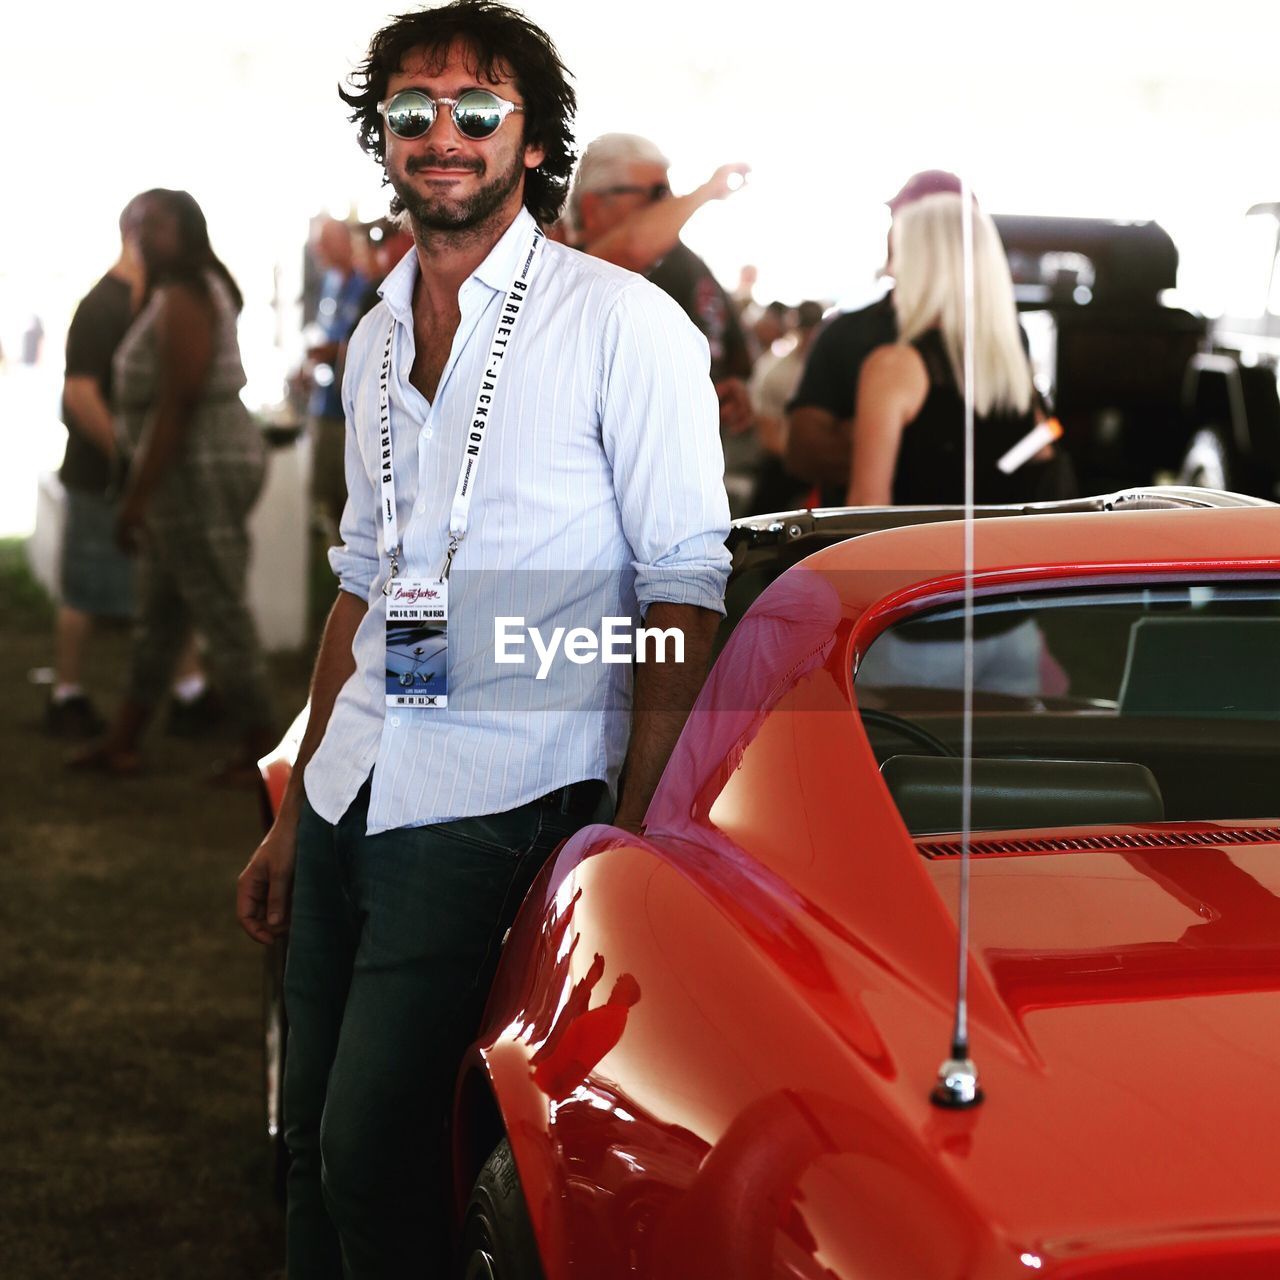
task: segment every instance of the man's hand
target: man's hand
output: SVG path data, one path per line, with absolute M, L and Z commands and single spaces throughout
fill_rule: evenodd
M 312 680 L 307 725 L 293 763 L 288 786 L 272 827 L 237 880 L 237 917 L 242 928 L 254 940 L 265 944 L 285 935 L 289 927 L 290 904 L 296 853 L 296 833 L 303 802 L 305 769 L 323 737 L 339 692 L 356 667 L 352 649 L 354 636 L 368 609 L 365 600 L 345 590 L 339 590 L 325 627 Z
M 143 538 L 144 512 L 141 503 L 131 498 L 126 498 L 119 509 L 116 519 L 114 535 L 117 546 L 127 554 L 135 554 L 140 550 Z
M 720 424 L 721 430 L 731 435 L 743 434 L 751 428 L 754 422 L 754 413 L 748 388 L 741 378 L 729 377 L 714 384 L 719 404 Z
M 340 344 L 336 341 L 329 341 L 306 348 L 306 358 L 314 364 L 332 364 L 338 359 Z
M 743 186 L 750 171 L 750 165 L 743 163 L 732 163 L 720 166 L 702 186 L 701 193 L 708 199 L 723 199 Z
M 782 458 L 786 451 L 787 435 L 787 426 L 786 419 L 782 417 L 762 414 L 757 417 L 756 424 L 757 435 L 763 452 Z
M 250 937 L 259 943 L 267 944 L 286 935 L 289 927 L 289 913 L 296 849 L 296 825 L 277 822 L 252 855 L 237 881 L 237 915 L 241 926 Z
M 610 825 L 622 830 L 636 834 L 644 834 L 644 813 L 634 814 L 619 811 L 611 821 Z
M 787 419 L 786 466 L 792 474 L 809 483 L 823 487 L 844 485 L 848 480 L 852 450 L 852 419 L 838 419 L 831 413 L 813 405 L 792 410 Z
M 75 427 L 82 432 L 107 460 L 114 462 L 118 451 L 112 416 L 97 379 L 87 375 L 72 375 L 65 378 L 63 394 L 65 405 L 74 419 Z

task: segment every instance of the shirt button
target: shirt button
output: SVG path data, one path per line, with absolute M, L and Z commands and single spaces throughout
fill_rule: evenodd
M 416 512 L 420 514 L 424 513 L 426 509 L 425 501 L 419 501 L 416 505 Z
M 433 429 L 428 427 L 424 428 L 422 433 L 423 437 L 428 439 L 433 436 Z
M 393 727 L 400 727 L 401 720 L 399 716 L 393 716 L 391 719 L 391 723 Z

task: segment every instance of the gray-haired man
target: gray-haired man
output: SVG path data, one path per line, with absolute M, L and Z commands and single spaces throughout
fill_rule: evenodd
M 749 428 L 753 418 L 744 380 L 751 375 L 751 355 L 732 302 L 703 260 L 684 245 L 679 234 L 696 210 L 737 190 L 749 169 L 740 163 L 722 165 L 702 184 L 684 195 L 673 195 L 668 181 L 669 160 L 651 140 L 635 134 L 609 133 L 592 140 L 580 159 L 568 204 L 577 248 L 644 275 L 676 301 L 705 336 L 711 352 L 711 376 L 720 399 L 721 431 L 734 434 Z

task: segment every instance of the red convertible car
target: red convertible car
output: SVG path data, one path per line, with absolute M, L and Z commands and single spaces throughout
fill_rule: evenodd
M 596 825 L 577 834 L 550 860 L 509 935 L 484 1024 L 458 1080 L 453 1146 L 466 1280 L 720 1280 L 1236 1280 L 1280 1276 L 1280 544 L 1280 507 L 1226 496 L 1162 490 L 1026 511 L 988 510 L 973 527 L 972 717 L 964 718 L 963 526 L 950 511 L 818 512 L 739 523 L 726 639 L 648 813 L 644 837 Z M 970 822 L 969 1034 L 984 1097 L 976 1107 L 941 1109 L 930 1094 L 950 1046 L 957 974 L 957 889 L 964 817 Z M 288 751 L 263 763 L 269 794 L 280 794 Z

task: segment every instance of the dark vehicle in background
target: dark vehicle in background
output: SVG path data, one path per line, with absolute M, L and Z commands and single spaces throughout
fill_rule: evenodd
M 1234 489 L 1269 498 L 1280 496 L 1280 396 L 1277 392 L 1280 356 L 1280 202 L 1259 203 L 1249 209 L 1241 241 L 1246 252 L 1252 254 L 1246 290 L 1235 307 L 1214 324 L 1208 349 L 1192 357 L 1185 382 L 1186 416 L 1193 426 L 1180 476 L 1186 483 Z
M 1273 499 L 1280 494 L 1280 395 L 1276 394 L 1280 358 L 1280 202 L 1250 208 L 1245 236 L 1256 248 L 1246 309 L 1211 324 L 1202 316 L 1167 301 L 1166 292 L 1176 287 L 1179 252 L 1167 232 L 1156 222 L 995 215 L 1009 259 L 1018 303 L 1040 384 L 1064 430 L 1063 444 L 1076 466 L 1082 493 L 1096 493 L 1168 480 Z
M 994 219 L 1008 255 L 1021 319 L 1029 337 L 1038 379 L 1064 429 L 1063 445 L 1075 464 L 1082 493 L 1100 493 L 1179 475 L 1193 433 L 1194 419 L 1185 403 L 1184 386 L 1191 363 L 1206 342 L 1208 326 L 1203 317 L 1164 302 L 1161 296 L 1177 284 L 1178 252 L 1168 233 L 1155 222 L 1125 222 L 1102 219 L 996 215 Z

